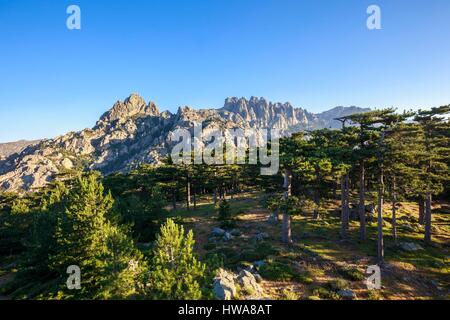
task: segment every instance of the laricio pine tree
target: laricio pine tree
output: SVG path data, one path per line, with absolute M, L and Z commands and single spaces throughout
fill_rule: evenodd
M 348 234 L 350 209 L 350 176 L 352 153 L 351 141 L 354 140 L 355 128 L 345 126 L 346 121 L 344 121 L 342 130 L 324 130 L 322 135 L 323 137 L 317 144 L 319 148 L 323 148 L 332 166 L 332 176 L 339 177 L 339 183 L 341 195 L 341 223 L 340 234 L 342 238 L 346 238 Z
M 55 254 L 50 258 L 52 269 L 59 273 L 63 280 L 59 298 L 126 298 L 130 295 L 134 294 L 137 280 L 134 276 L 138 269 L 135 262 L 133 267 L 124 262 L 137 261 L 138 266 L 140 256 L 135 250 L 132 243 L 122 231 L 112 224 L 107 218 L 114 202 L 110 193 L 106 193 L 96 173 L 91 173 L 86 176 L 81 176 L 77 179 L 69 193 L 63 198 L 64 208 L 57 218 L 55 236 Z M 73 265 L 79 266 L 81 273 L 81 290 L 69 291 L 65 285 L 66 271 L 68 267 Z M 126 279 L 126 283 L 119 283 Z
M 406 113 L 402 114 L 396 114 L 394 109 L 388 108 L 377 112 L 373 119 L 374 123 L 377 123 L 376 129 L 379 131 L 376 152 L 378 168 L 378 177 L 377 182 L 378 186 L 377 223 L 377 248 L 378 264 L 381 265 L 384 263 L 384 249 L 383 226 L 383 211 L 385 188 L 385 172 L 387 164 L 392 164 L 392 161 L 386 157 L 389 155 L 385 137 L 395 131 L 396 127 L 409 117 L 410 115 Z M 393 220 L 395 220 L 395 209 L 394 212 L 394 216 Z
M 371 163 L 375 162 L 376 137 L 376 133 L 378 130 L 376 127 L 377 120 L 376 119 L 382 111 L 376 110 L 370 112 L 355 114 L 341 118 L 338 120 L 348 123 L 356 125 L 357 129 L 357 135 L 353 145 L 353 157 L 355 165 L 359 166 L 359 201 L 358 210 L 360 221 L 360 240 L 365 242 L 366 236 L 366 209 L 365 205 L 366 193 L 366 180 L 367 166 Z
M 432 196 L 443 192 L 443 185 L 449 178 L 449 170 L 447 164 L 448 158 L 450 154 L 450 144 L 449 140 L 450 124 L 447 116 L 450 112 L 450 105 L 424 111 L 420 110 L 414 120 L 418 123 L 420 130 L 419 136 L 424 147 L 425 151 L 421 160 L 423 166 L 423 170 L 421 177 L 424 183 L 425 205 L 424 219 L 425 227 L 424 242 L 431 243 L 432 239 L 431 235 L 432 231 Z
M 280 163 L 283 169 L 283 202 L 287 204 L 289 201 L 289 199 L 292 195 L 292 181 L 293 169 L 295 165 L 295 157 L 297 149 L 297 141 L 302 140 L 301 136 L 296 137 L 281 139 L 280 144 Z M 285 206 L 282 212 L 282 242 L 285 244 L 292 244 L 291 217 L 287 207 Z
M 385 137 L 384 144 L 385 142 L 384 171 L 389 192 L 391 203 L 392 218 L 391 222 L 392 226 L 392 237 L 396 245 L 398 240 L 397 227 L 397 207 L 400 200 L 413 197 L 422 192 L 420 177 L 420 166 L 417 161 L 421 156 L 423 147 L 418 143 L 417 134 L 417 125 L 410 122 L 400 122 L 395 126 L 390 128 Z M 404 115 L 409 116 L 409 114 Z
M 205 265 L 198 261 L 193 251 L 194 242 L 192 230 L 185 234 L 183 226 L 177 224 L 171 219 L 167 219 L 166 223 L 161 226 L 160 234 L 158 235 L 153 252 L 153 259 L 151 266 L 149 284 L 150 290 L 149 294 L 151 298 L 157 299 L 180 300 L 196 300 L 202 298 L 201 286 L 205 277 Z

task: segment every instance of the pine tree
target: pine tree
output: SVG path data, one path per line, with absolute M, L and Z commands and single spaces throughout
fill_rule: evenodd
M 443 183 L 449 180 L 449 172 L 447 163 L 450 152 L 449 131 L 450 126 L 449 121 L 445 116 L 450 113 L 450 105 L 434 108 L 426 111 L 420 110 L 414 120 L 419 124 L 421 140 L 426 151 L 421 160 L 423 164 L 423 174 L 421 175 L 424 183 L 425 205 L 425 212 L 424 217 L 425 227 L 424 242 L 431 243 L 431 235 L 432 215 L 431 211 L 432 205 L 432 196 L 440 193 L 444 190 Z
M 79 176 L 67 196 L 63 199 L 64 209 L 57 217 L 55 236 L 55 253 L 51 258 L 51 269 L 61 275 L 61 290 L 58 294 L 58 298 L 68 299 L 126 297 L 135 292 L 131 288 L 131 280 L 124 283 L 122 288 L 121 280 L 133 277 L 136 270 L 132 269 L 125 261 L 139 261 L 140 257 L 125 234 L 107 219 L 108 214 L 112 208 L 114 202 L 110 193 L 106 194 L 102 184 L 98 182 L 99 174 L 91 173 L 86 176 Z M 80 266 L 82 277 L 81 290 L 69 291 L 65 286 L 66 268 L 72 265 Z
M 129 236 L 129 230 L 108 223 L 106 229 L 106 241 L 105 250 L 96 256 L 98 263 L 98 276 L 97 280 L 100 289 L 94 295 L 94 299 L 129 299 L 137 296 L 143 292 L 143 281 L 144 273 L 147 272 L 147 266 L 143 261 L 143 255 L 135 247 L 133 242 Z
M 178 225 L 171 219 L 167 219 L 166 223 L 162 225 L 153 250 L 153 257 L 149 282 L 151 298 L 157 299 L 180 300 L 196 300 L 202 298 L 201 286 L 204 280 L 205 274 L 205 265 L 198 261 L 193 252 L 194 240 L 192 231 L 185 233 L 183 226 Z
M 366 188 L 368 165 L 375 163 L 375 155 L 377 134 L 378 130 L 376 126 L 378 117 L 383 114 L 384 111 L 376 110 L 368 112 L 350 115 L 345 117 L 339 118 L 340 121 L 352 123 L 358 127 L 356 138 L 353 142 L 352 148 L 354 155 L 354 163 L 359 166 L 359 201 L 358 210 L 360 221 L 360 241 L 366 241 L 366 208 L 365 204 L 366 198 Z

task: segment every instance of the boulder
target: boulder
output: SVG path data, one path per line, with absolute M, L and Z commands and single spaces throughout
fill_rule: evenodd
M 412 252 L 419 251 L 424 249 L 419 245 L 412 242 L 402 242 L 400 243 L 399 244 L 400 248 L 405 251 Z
M 236 281 L 240 284 L 241 288 L 244 292 L 250 293 L 253 296 L 262 296 L 263 294 L 263 290 L 261 286 L 259 284 L 254 275 L 250 272 L 246 270 L 242 270 L 236 278 Z
M 267 233 L 263 232 L 260 233 L 256 234 L 253 238 L 253 240 L 258 241 L 262 241 L 270 236 Z
M 225 233 L 223 236 L 223 240 L 225 241 L 229 241 L 233 239 L 234 238 L 230 233 L 226 232 Z
M 230 234 L 233 236 L 240 236 L 241 234 L 241 233 L 238 229 L 234 229 L 230 231 Z
M 230 300 L 236 297 L 237 292 L 234 279 L 235 275 L 223 269 L 219 269 L 217 275 L 214 279 L 213 288 L 213 294 L 216 299 L 221 300 Z
M 62 166 L 66 169 L 72 169 L 74 167 L 73 163 L 69 158 L 65 158 L 61 163 Z
M 223 236 L 225 234 L 225 230 L 216 227 L 216 229 L 215 227 L 212 231 L 212 235 L 215 236 Z
M 337 293 L 341 298 L 347 300 L 351 300 L 356 299 L 356 294 L 351 290 L 347 289 L 345 290 L 339 290 Z
M 257 282 L 260 283 L 264 280 L 263 279 L 262 276 L 257 273 L 255 274 L 254 275 L 254 276 Z

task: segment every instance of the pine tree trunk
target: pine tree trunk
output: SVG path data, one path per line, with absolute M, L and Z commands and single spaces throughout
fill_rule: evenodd
M 383 170 L 381 167 L 379 180 L 378 199 L 378 244 L 378 264 L 381 265 L 384 263 L 384 251 L 383 230 L 383 203 L 384 187 L 384 183 Z
M 186 206 L 188 211 L 190 211 L 191 201 L 191 185 L 189 179 L 189 177 L 187 177 L 186 192 L 187 196 L 186 197 Z
M 425 225 L 425 232 L 424 239 L 425 243 L 430 244 L 431 242 L 431 231 L 432 217 L 431 210 L 432 196 L 430 192 L 428 192 L 426 196 L 425 207 L 425 215 L 424 219 Z
M 360 176 L 359 197 L 359 207 L 358 209 L 360 221 L 360 240 L 365 242 L 366 238 L 366 226 L 365 205 L 365 164 L 363 160 L 360 163 Z
M 348 225 L 350 218 L 350 197 L 349 199 L 350 191 L 350 183 L 349 174 L 348 172 L 345 176 L 345 197 L 346 205 L 345 207 L 346 211 L 346 215 L 345 215 L 347 222 L 347 231 L 348 229 Z
M 424 224 L 425 218 L 424 220 L 425 214 L 425 204 L 424 200 L 422 196 L 420 196 L 419 199 L 418 203 L 419 205 L 419 223 L 420 225 L 424 225 Z
M 283 213 L 282 224 L 282 242 L 285 244 L 290 244 L 292 243 L 291 232 L 291 218 L 286 209 L 285 209 Z M 291 194 L 291 179 L 292 173 L 290 169 L 285 169 L 284 176 L 284 200 L 286 201 L 289 197 Z
M 197 198 L 195 190 L 193 190 L 193 201 L 194 211 L 198 210 L 197 209 Z
M 314 210 L 313 217 L 314 220 L 318 220 L 319 218 L 320 202 L 317 190 L 314 193 L 314 202 L 315 206 Z
M 213 194 L 214 207 L 215 205 L 216 207 L 218 199 L 217 198 L 217 188 L 215 188 Z
M 392 234 L 394 241 L 395 245 L 397 245 L 398 240 L 397 231 L 397 227 L 396 208 L 397 201 L 396 188 L 395 178 L 393 179 L 392 190 Z
M 349 226 L 349 201 L 348 197 L 349 193 L 348 189 L 349 187 L 349 178 L 348 173 L 341 177 L 341 231 L 341 237 L 345 238 L 347 235 L 348 230 Z
M 172 202 L 173 210 L 177 210 L 176 199 L 176 195 L 175 191 L 173 191 L 172 198 Z
M 319 191 L 320 185 L 320 176 L 318 172 L 316 170 L 316 186 L 314 192 L 313 201 L 314 199 L 315 207 L 313 217 L 314 220 L 316 220 L 319 218 L 320 202 L 320 189 Z

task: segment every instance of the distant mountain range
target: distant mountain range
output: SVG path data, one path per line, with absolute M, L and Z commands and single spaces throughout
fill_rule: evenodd
M 193 129 L 194 124 L 203 123 L 204 131 L 219 128 L 279 128 L 284 136 L 303 130 L 310 130 L 324 128 L 340 128 L 340 123 L 335 118 L 356 113 L 365 112 L 370 110 L 356 107 L 337 107 L 323 113 L 315 114 L 301 108 L 295 108 L 289 103 L 273 103 L 261 98 L 252 97 L 248 100 L 244 98 L 227 98 L 223 107 L 219 109 L 202 109 L 198 110 L 188 107 L 180 107 L 177 113 L 173 114 L 167 111 L 161 112 L 153 101 L 147 104 L 138 94 L 133 94 L 123 101 L 117 101 L 110 110 L 103 114 L 92 129 L 87 129 L 77 132 L 71 132 L 55 138 L 38 141 L 20 141 L 12 143 L 0 144 L 0 191 L 29 191 L 43 186 L 54 179 L 55 175 L 63 171 L 83 166 L 100 171 L 104 174 L 127 171 L 143 163 L 158 164 L 168 153 L 173 142 L 170 133 L 177 128 Z

